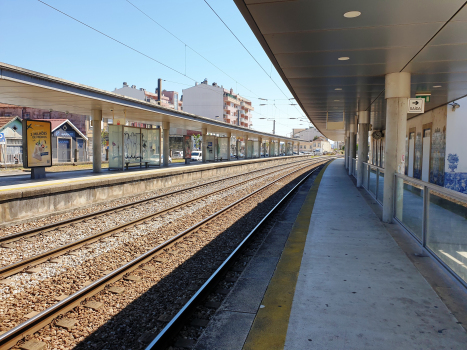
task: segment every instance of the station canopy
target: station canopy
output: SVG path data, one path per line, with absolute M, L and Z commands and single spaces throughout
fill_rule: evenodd
M 225 134 L 230 132 L 235 137 L 257 139 L 261 137 L 264 141 L 273 140 L 307 142 L 299 139 L 294 139 L 279 135 L 271 134 L 219 121 L 164 107 L 151 103 L 62 79 L 0 62 L 0 102 L 21 106 L 86 115 L 91 115 L 92 110 L 102 110 L 102 117 L 111 119 L 116 118 L 124 118 L 129 121 L 140 122 L 155 125 L 160 125 L 164 122 L 169 122 L 171 128 L 199 131 L 206 127 L 208 133 L 219 134 Z
M 385 74 L 401 72 L 411 72 L 411 98 L 418 92 L 431 93 L 431 101 L 426 103 L 425 112 L 467 95 L 467 9 L 463 0 L 388 0 L 384 1 L 374 0 L 234 0 L 239 9 L 284 81 L 313 124 L 329 139 L 343 141 L 344 129 L 331 130 L 326 128 L 327 122 L 338 123 L 343 121 L 347 122 L 360 111 L 369 110 L 374 131 L 385 129 L 386 102 L 384 98 Z

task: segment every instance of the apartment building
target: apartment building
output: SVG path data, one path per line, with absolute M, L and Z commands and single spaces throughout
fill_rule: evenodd
M 127 82 L 123 82 L 122 88 L 116 89 L 112 92 L 125 96 L 130 97 L 151 103 L 158 104 L 159 97 L 158 92 L 158 88 L 155 89 L 155 94 L 143 88 L 136 89 L 136 85 L 129 86 Z M 179 96 L 178 92 L 172 91 L 163 90 L 160 99 L 161 103 L 159 104 L 164 107 L 179 110 L 183 110 L 183 103 Z
M 234 93 L 233 89 L 227 90 L 215 83 L 209 85 L 206 78 L 203 82 L 192 87 L 183 90 L 183 110 L 186 112 L 236 125 L 242 126 L 248 128 L 252 128 L 252 113 L 254 109 L 252 106 L 251 101 L 238 94 Z

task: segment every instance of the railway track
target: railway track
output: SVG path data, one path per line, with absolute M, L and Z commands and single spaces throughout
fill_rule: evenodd
M 148 345 L 145 348 L 145 350 L 156 350 L 163 349 L 170 345 L 181 329 L 185 326 L 196 308 L 202 304 L 208 294 L 212 292 L 228 271 L 236 262 L 239 256 L 253 239 L 257 232 L 261 230 L 289 197 L 311 176 L 322 167 L 316 167 L 299 181 L 296 185 L 281 198 L 277 203 L 244 238 L 227 257 L 223 260 L 218 268 L 207 278 L 205 282 L 194 294 L 180 309 L 176 314 Z
M 107 230 L 102 231 L 83 238 L 58 247 L 30 257 L 4 267 L 0 267 L 0 277 L 5 278 L 20 272 L 29 267 L 34 266 L 70 251 L 78 249 L 84 246 L 121 232 L 130 227 L 134 226 L 161 215 L 184 207 L 208 197 L 239 186 L 249 183 L 253 179 L 248 179 L 238 183 L 213 191 L 183 202 L 177 205 L 159 210 L 148 215 L 144 215 L 138 218 L 113 227 Z M 76 225 L 90 216 L 78 218 L 67 223 L 66 225 L 72 224 Z M 172 191 L 171 193 L 164 195 L 156 196 L 151 199 L 145 200 L 140 202 L 144 203 L 174 194 Z M 56 227 L 63 227 L 65 224 L 57 222 Z M 113 210 L 118 211 L 123 210 L 121 206 Z M 272 173 L 267 173 L 257 178 L 270 175 Z M 45 232 L 50 232 L 51 228 L 47 227 Z M 128 208 L 130 205 L 126 204 L 122 207 Z M 23 234 L 29 237 L 29 231 Z M 98 213 L 97 218 L 104 214 Z M 182 190 L 174 192 L 176 193 L 184 192 Z M 103 212 L 108 213 L 109 209 Z M 315 164 L 315 161 L 310 162 Z
M 291 163 L 288 163 L 279 167 L 275 166 L 268 167 L 248 172 L 243 174 L 227 177 L 197 185 L 188 187 L 158 195 L 153 196 L 139 200 L 134 201 L 113 207 L 70 218 L 49 224 L 11 234 L 0 236 L 0 246 L 15 242 L 21 239 L 28 238 L 40 234 L 44 234 L 73 224 L 77 224 L 85 220 L 100 218 L 112 212 L 116 212 L 145 203 L 188 191 L 210 186 L 214 184 L 244 176 L 251 175 L 260 172 L 270 170 L 274 171 L 293 164 L 303 162 L 302 160 Z M 322 158 L 313 158 L 312 160 L 316 161 Z
M 323 160 L 309 162 L 306 164 L 299 164 L 293 167 L 299 169 L 294 169 L 291 173 L 284 175 L 270 183 L 263 186 L 251 193 L 232 203 L 180 233 L 179 233 L 150 250 L 120 267 L 106 274 L 101 278 L 82 288 L 72 295 L 57 303 L 2 335 L 0 335 L 0 348 L 7 347 L 14 345 L 20 339 L 26 335 L 33 333 L 52 321 L 58 315 L 63 314 L 78 305 L 84 300 L 102 291 L 107 285 L 124 278 L 129 278 L 128 274 L 152 260 L 165 249 L 171 246 L 178 246 L 180 240 L 185 238 L 197 230 L 218 218 L 223 213 L 254 196 L 307 168 L 323 163 Z M 99 238 L 95 237 L 89 238 L 94 240 L 101 239 L 104 235 L 113 234 L 124 229 L 130 225 L 134 225 L 149 219 L 148 217 L 144 217 L 110 230 L 99 233 Z M 176 206 L 177 208 L 188 205 L 196 199 L 193 199 Z M 89 242 L 76 242 L 74 249 L 79 245 L 89 244 Z M 225 189 L 214 191 L 214 193 L 227 190 Z M 228 186 L 228 188 L 238 186 L 239 184 Z M 169 208 L 162 211 L 174 210 L 174 208 Z M 47 258 L 44 256 L 38 258 L 38 260 Z M 156 213 L 149 216 L 159 215 L 162 213 Z M 11 271 L 20 267 L 15 266 Z M 72 248 L 68 247 L 64 250 L 69 250 Z M 51 254 L 58 254 L 57 251 Z M 185 243 L 190 243 L 190 241 L 185 241 Z

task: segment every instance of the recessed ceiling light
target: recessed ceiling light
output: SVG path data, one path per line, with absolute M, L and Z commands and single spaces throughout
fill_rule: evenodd
M 443 86 L 440 85 L 437 85 L 433 86 L 433 88 L 439 88 Z
M 335 88 L 336 91 L 338 91 L 342 90 L 342 88 Z
M 349 60 L 349 57 L 339 57 L 338 60 L 343 61 Z
M 361 15 L 361 12 L 357 11 L 350 11 L 345 13 L 344 12 L 344 17 L 349 18 L 353 18 L 357 17 Z

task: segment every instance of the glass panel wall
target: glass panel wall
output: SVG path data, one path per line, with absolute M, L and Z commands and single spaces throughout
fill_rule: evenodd
M 141 129 L 142 133 L 142 154 L 143 162 L 148 162 L 149 165 L 160 165 L 160 129 Z
M 123 142 L 123 126 L 119 125 L 109 125 L 109 169 L 119 169 L 119 170 L 123 169 L 123 151 L 124 147 Z
M 374 168 L 370 167 L 370 175 L 369 190 L 372 194 L 376 196 L 376 183 L 377 177 L 376 172 L 376 168 Z
M 397 177 L 396 180 L 396 192 L 395 215 L 398 220 L 405 226 L 422 242 L 423 222 L 423 195 L 424 189 L 421 187 Z
M 230 157 L 228 146 L 228 138 L 226 137 L 222 137 L 217 139 L 218 145 L 218 154 L 217 156 L 218 160 L 229 160 L 229 155 Z
M 141 129 L 136 127 L 132 127 L 124 126 L 123 143 L 124 141 L 124 155 L 125 163 L 133 164 L 134 163 L 140 163 L 142 159 L 141 148 Z
M 431 250 L 447 265 L 458 275 L 465 281 L 467 281 L 467 203 L 431 189 L 428 189 L 428 197 L 429 195 L 427 214 L 427 234 L 426 245 Z
M 246 158 L 251 159 L 253 156 L 253 141 L 249 141 L 251 140 L 247 141 L 247 149 Z
M 206 152 L 207 150 L 206 159 L 208 161 L 214 161 L 216 156 L 217 150 L 217 137 L 215 136 L 209 135 L 207 136 L 206 137 Z
M 367 189 L 368 191 L 368 164 L 363 163 L 363 187 Z
M 253 150 L 252 157 L 254 158 L 258 158 L 259 156 L 259 141 L 253 141 Z
M 384 170 L 380 169 L 378 169 L 378 183 L 377 200 L 380 201 L 381 203 L 383 202 L 384 194 Z

